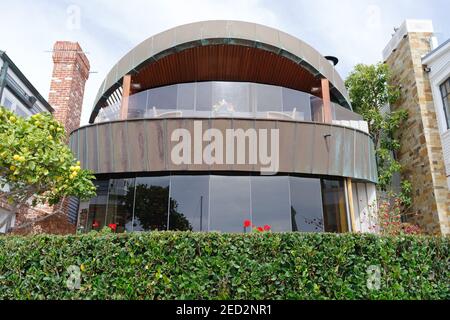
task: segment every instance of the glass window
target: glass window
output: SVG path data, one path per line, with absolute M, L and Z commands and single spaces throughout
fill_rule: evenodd
M 84 229 L 88 231 L 95 230 L 100 231 L 106 224 L 106 216 L 108 201 L 108 192 L 109 180 L 95 180 L 94 184 L 97 188 L 97 196 L 90 201 L 89 209 L 88 214 L 87 224 Z
M 288 177 L 283 177 L 271 176 L 267 177 L 261 176 L 251 177 L 251 186 L 252 212 L 253 224 L 264 227 L 265 225 L 269 225 L 274 232 L 286 232 L 292 230 L 291 223 L 289 184 Z
M 250 184 L 249 177 L 244 176 L 240 177 L 222 176 L 211 176 L 210 181 L 210 231 L 235 232 L 243 232 L 244 230 L 243 224 L 245 220 L 251 220 L 250 203 Z
M 148 110 L 152 110 L 154 106 L 158 110 L 171 110 L 176 109 L 177 105 L 177 85 L 170 85 L 172 86 L 167 86 L 149 90 L 148 93 Z
M 449 77 L 441 86 L 441 91 L 443 102 L 444 112 L 446 120 L 447 128 L 448 129 L 450 129 L 450 79 Z
M 311 232 L 323 232 L 324 228 L 322 200 L 320 179 L 290 177 L 291 209 L 292 231 Z
M 136 197 L 134 213 L 133 227 L 134 231 L 144 231 L 167 230 L 169 190 L 169 177 L 145 177 L 145 178 L 136 178 Z
M 130 96 L 128 99 L 128 118 L 142 118 L 146 116 L 146 111 L 147 101 L 148 91 L 143 91 Z
M 246 113 L 250 112 L 249 93 L 249 87 L 248 83 L 228 82 L 213 82 L 213 111 L 217 114 L 232 114 L 238 112 L 242 112 Z
M 346 205 L 344 181 L 342 180 L 329 180 L 323 179 L 322 182 L 323 209 L 324 211 L 324 232 L 336 232 L 340 233 L 348 231 L 347 222 Z
M 17 104 L 16 103 L 16 108 L 15 113 L 21 117 L 26 118 L 30 116 L 31 114 L 31 112 L 25 107 L 21 105 Z
M 134 183 L 135 179 L 112 179 L 110 182 L 108 200 L 107 220 L 106 225 L 112 224 L 116 224 L 116 232 L 132 231 L 134 195 Z
M 177 109 L 180 110 L 194 110 L 195 104 L 195 82 L 194 84 L 190 83 L 186 84 L 179 84 L 178 87 L 177 96 L 178 94 L 177 101 Z
M 3 104 L 4 107 L 6 107 L 6 109 L 10 109 L 11 110 L 13 106 L 13 105 L 12 101 L 5 97 Z
M 196 84 L 196 110 L 199 111 L 206 111 L 211 112 L 213 103 L 212 102 L 212 83 L 210 82 L 200 82 Z
M 208 229 L 209 186 L 209 176 L 171 176 L 170 197 L 170 205 L 169 228 L 171 230 L 188 231 L 207 231 Z
M 312 121 L 317 122 L 323 122 L 323 103 L 322 99 L 319 98 L 314 96 L 310 96 L 311 113 L 311 117 Z
M 281 87 L 279 87 L 268 85 L 264 85 L 260 84 L 256 86 L 257 104 L 257 111 L 260 112 L 275 111 L 282 112 L 282 92 Z
M 295 119 L 302 120 L 306 120 L 310 122 L 311 118 L 310 95 L 302 92 L 286 88 L 282 88 L 283 98 L 283 112 L 291 112 L 296 111 Z

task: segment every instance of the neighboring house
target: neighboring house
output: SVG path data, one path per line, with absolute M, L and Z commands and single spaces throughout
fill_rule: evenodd
M 402 96 L 400 101 L 395 105 L 391 106 L 392 110 L 404 109 L 408 110 L 409 118 L 398 131 L 401 147 L 397 156 L 403 168 L 402 176 L 412 182 L 412 211 L 417 214 L 411 221 L 419 224 L 427 233 L 446 235 L 450 233 L 450 197 L 449 184 L 450 136 L 448 116 L 449 106 L 450 45 L 448 41 L 438 48 L 434 49 L 436 42 L 432 22 L 428 20 L 406 20 L 396 32 L 383 52 L 384 61 L 390 66 L 393 72 L 393 84 L 401 86 Z
M 274 231 L 326 232 L 371 231 L 374 223 L 369 214 L 370 206 L 375 204 L 377 175 L 373 142 L 360 115 L 353 113 L 344 83 L 333 64 L 337 62 L 333 57 L 326 58 L 303 41 L 285 33 L 262 25 L 235 21 L 207 21 L 180 26 L 151 37 L 133 49 L 114 66 L 100 87 L 88 125 L 71 132 L 69 144 L 84 168 L 92 170 L 97 176 L 98 196 L 80 207 L 79 228 L 88 231 L 114 225 L 118 232 L 150 230 L 177 230 L 243 232 L 245 219 L 259 226 L 270 225 Z M 278 129 L 279 137 L 269 148 L 279 156 L 278 175 L 267 175 L 260 169 L 266 165 L 259 157 L 252 160 L 252 129 L 269 134 Z M 206 162 L 201 149 L 207 145 L 202 139 L 226 137 L 231 128 L 233 142 L 242 143 L 245 161 L 222 161 L 219 143 L 214 155 L 215 161 Z M 180 140 L 174 140 L 179 132 L 190 139 L 182 153 L 183 161 L 174 160 L 174 151 Z
M 0 105 L 5 107 L 10 110 L 23 117 L 28 117 L 34 114 L 44 112 L 54 112 L 53 108 L 49 104 L 29 81 L 4 51 L 0 51 Z M 0 203 L 0 223 L 8 216 L 8 205 L 4 203 Z M 14 225 L 16 216 L 6 225 L 0 229 L 0 233 L 4 233 L 8 229 Z
M 431 85 L 435 110 L 437 117 L 443 151 L 446 170 L 447 184 L 450 189 L 450 39 L 422 58 L 422 62 L 427 69 Z
M 50 89 L 49 103 L 46 101 L 8 56 L 5 52 L 0 51 L 0 104 L 11 110 L 20 116 L 27 117 L 39 112 L 51 112 L 65 127 L 68 132 L 79 126 L 85 83 L 89 74 L 89 63 L 78 43 L 66 42 L 57 42 L 54 47 L 53 57 L 54 67 Z M 33 231 L 53 233 L 69 233 L 75 231 L 75 225 L 78 208 L 78 200 L 72 198 L 55 207 L 41 206 L 34 208 L 21 208 L 17 216 L 12 218 L 7 225 L 0 229 L 0 234 L 15 226 L 17 222 L 22 223 L 51 213 L 56 209 L 62 209 L 64 214 L 55 215 L 50 218 L 22 230 L 21 233 L 27 233 Z M 5 203 L 0 203 L 0 221 L 8 216 L 9 205 Z
M 0 51 L 0 105 L 4 106 L 22 117 L 27 117 L 37 113 L 46 112 L 53 112 L 54 110 L 46 100 L 41 95 L 4 51 Z

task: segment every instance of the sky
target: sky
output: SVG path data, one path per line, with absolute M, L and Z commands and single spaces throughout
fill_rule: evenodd
M 4 50 L 44 97 L 48 97 L 52 68 L 51 48 L 56 40 L 78 41 L 87 55 L 91 65 L 91 74 L 87 82 L 81 124 L 87 123 L 99 86 L 109 71 L 120 58 L 142 41 L 155 34 L 178 25 L 198 21 L 219 19 L 240 20 L 264 24 L 286 32 L 307 42 L 324 55 L 337 56 L 340 60 L 337 70 L 344 79 L 356 63 L 375 63 L 381 60 L 382 51 L 390 39 L 394 28 L 399 26 L 406 19 L 432 19 L 437 37 L 441 43 L 450 37 L 449 0 L 264 0 L 78 0 L 0 0 L 1 23 L 0 40 L 0 50 Z

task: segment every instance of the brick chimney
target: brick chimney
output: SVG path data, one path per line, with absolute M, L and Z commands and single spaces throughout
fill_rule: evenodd
M 89 76 L 90 65 L 88 59 L 80 46 L 77 42 L 57 41 L 54 46 L 53 51 L 53 59 L 54 65 L 49 96 L 49 102 L 55 110 L 54 115 L 57 120 L 64 125 L 68 136 L 72 131 L 79 127 L 81 115 L 85 84 Z

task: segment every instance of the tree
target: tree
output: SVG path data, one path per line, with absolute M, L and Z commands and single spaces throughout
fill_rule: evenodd
M 63 127 L 48 113 L 34 115 L 27 119 L 18 116 L 4 108 L 0 106 L 0 201 L 8 202 L 12 209 L 8 216 L 0 222 L 0 228 L 6 225 L 15 215 L 21 207 L 29 205 L 34 206 L 47 203 L 51 205 L 57 204 L 67 196 L 74 196 L 85 200 L 95 196 L 95 187 L 92 182 L 93 176 L 91 172 L 82 169 L 65 142 L 66 135 Z
M 345 84 L 348 89 L 353 108 L 357 112 L 363 116 L 364 120 L 368 122 L 369 126 L 369 131 L 373 138 L 375 144 L 379 179 L 379 189 L 386 192 L 391 184 L 393 175 L 397 172 L 400 172 L 402 168 L 400 164 L 394 157 L 394 153 L 399 150 L 400 146 L 399 140 L 395 138 L 395 133 L 402 123 L 407 119 L 408 115 L 406 110 L 400 110 L 391 112 L 383 111 L 386 106 L 395 104 L 400 98 L 400 90 L 398 86 L 391 85 L 392 81 L 392 75 L 388 65 L 381 63 L 374 65 L 370 65 L 358 64 L 347 78 Z M 402 181 L 402 198 L 405 206 L 409 206 L 411 201 L 408 193 L 410 192 L 410 185 L 409 181 Z

